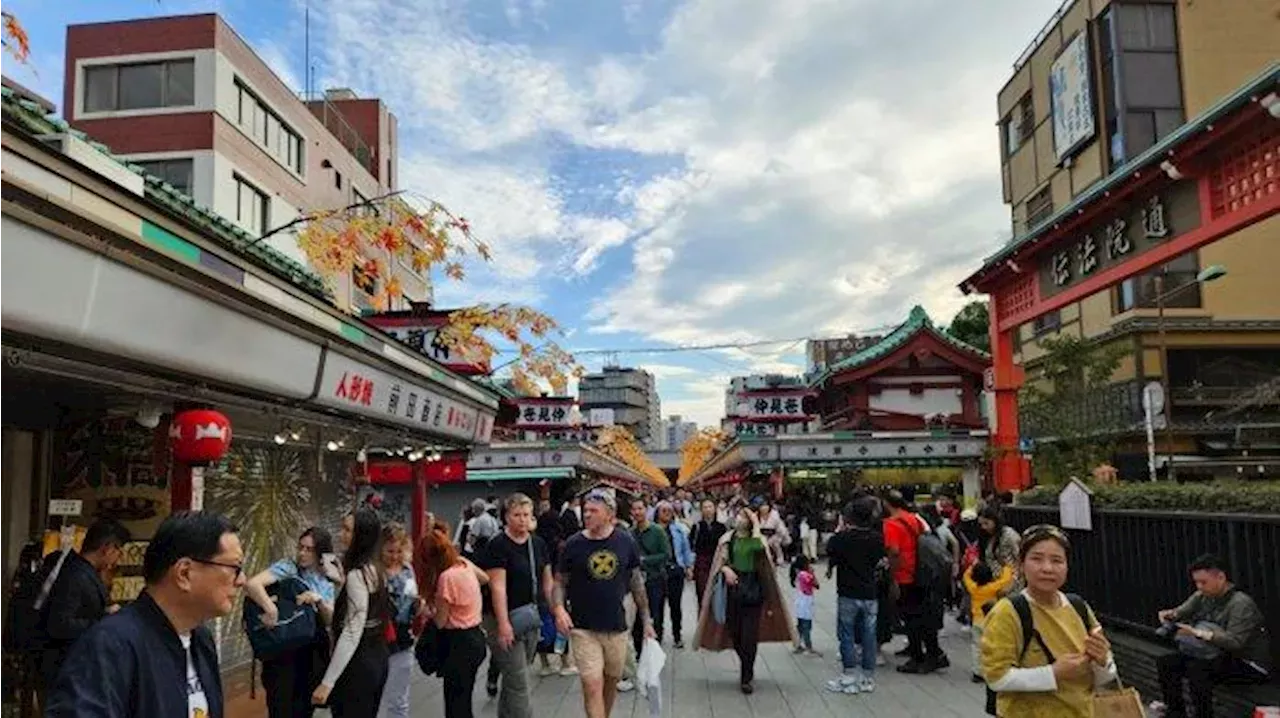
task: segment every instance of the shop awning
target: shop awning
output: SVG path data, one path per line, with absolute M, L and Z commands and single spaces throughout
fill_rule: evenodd
M 574 478 L 576 471 L 571 467 L 543 467 L 545 468 L 468 470 L 466 480 L 470 482 L 486 482 L 526 480 L 563 479 Z
M 498 394 L 450 371 L 367 324 L 317 299 L 305 279 L 302 266 L 268 268 L 257 255 L 266 251 L 254 238 L 201 207 L 158 196 L 172 189 L 135 186 L 138 175 L 95 146 L 66 134 L 52 145 L 10 130 L 7 123 L 3 155 L 5 190 L 3 228 L 5 242 L 3 324 L 9 341 L 75 358 L 87 353 L 102 358 L 101 367 L 144 372 L 294 410 L 305 410 L 346 419 L 375 422 L 380 430 L 398 430 L 419 441 L 466 445 L 488 443 L 498 405 Z M 5 100 L 5 122 L 20 108 Z

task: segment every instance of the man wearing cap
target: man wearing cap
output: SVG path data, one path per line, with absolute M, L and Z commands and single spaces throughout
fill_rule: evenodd
M 596 490 L 586 496 L 582 505 L 583 531 L 569 538 L 559 559 L 553 609 L 558 629 L 572 638 L 570 642 L 579 670 L 587 718 L 606 718 L 612 710 L 627 654 L 627 628 L 623 599 L 630 592 L 648 638 L 655 638 L 641 567 L 639 548 L 630 534 L 615 527 L 617 501 L 611 492 Z

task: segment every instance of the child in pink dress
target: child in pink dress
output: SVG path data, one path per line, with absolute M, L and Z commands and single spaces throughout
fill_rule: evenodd
M 807 653 L 817 656 L 823 655 L 813 648 L 811 635 L 813 619 L 814 593 L 819 587 L 818 581 L 812 570 L 810 559 L 801 553 L 795 560 L 793 585 L 796 589 L 794 609 L 797 620 L 797 631 L 799 635 L 799 642 L 795 648 L 795 654 Z

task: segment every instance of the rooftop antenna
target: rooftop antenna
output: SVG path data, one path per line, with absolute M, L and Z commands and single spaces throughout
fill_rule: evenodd
M 304 91 L 307 102 L 312 100 L 312 68 L 310 54 L 309 10 L 309 0 L 304 8 L 304 61 L 305 83 Z

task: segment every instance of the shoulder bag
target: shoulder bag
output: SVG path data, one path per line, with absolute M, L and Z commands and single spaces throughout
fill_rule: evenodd
M 534 537 L 531 533 L 526 543 L 528 554 L 533 593 L 531 602 L 513 609 L 508 609 L 509 619 L 515 636 L 522 636 L 535 631 L 542 631 L 542 619 L 537 607 L 539 584 L 537 566 L 533 547 Z

